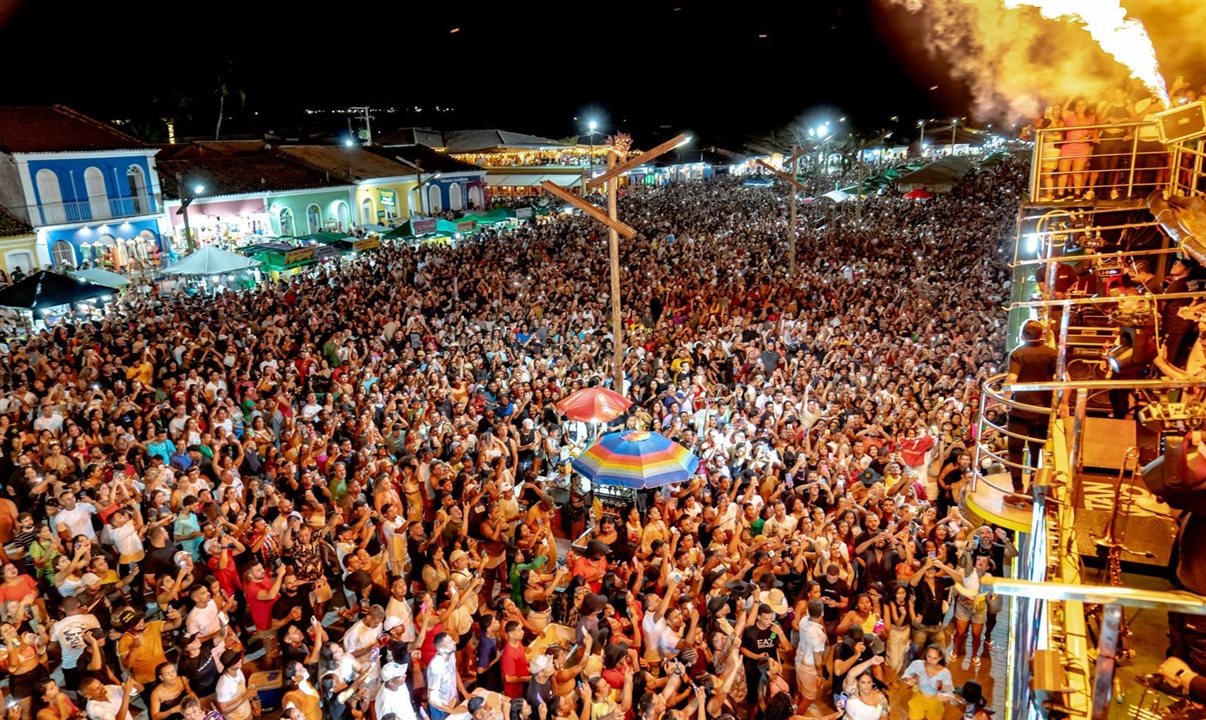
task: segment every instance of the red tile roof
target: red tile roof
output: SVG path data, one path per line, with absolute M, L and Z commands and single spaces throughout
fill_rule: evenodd
M 181 191 L 176 182 L 176 174 L 180 175 L 186 182 L 204 184 L 206 196 L 221 196 L 263 192 L 274 192 L 347 186 L 347 180 L 338 175 L 315 170 L 277 152 L 264 149 L 261 142 L 255 151 L 244 145 L 225 145 L 218 143 L 199 143 L 161 148 L 156 159 L 156 164 L 164 197 L 170 199 L 180 199 Z
M 19 218 L 3 207 L 0 207 L 0 237 L 11 237 L 29 235 L 33 234 L 32 228 L 23 220 Z
M 145 149 L 146 144 L 104 123 L 81 114 L 63 105 L 29 107 L 0 107 L 0 151 L 18 153 L 123 150 L 128 149 Z

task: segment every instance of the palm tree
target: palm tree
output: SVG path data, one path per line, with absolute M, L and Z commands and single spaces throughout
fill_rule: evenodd
M 225 104 L 227 97 L 233 94 L 238 99 L 240 108 L 245 105 L 246 93 L 236 85 L 237 75 L 234 62 L 227 58 L 223 71 L 219 73 L 217 94 L 219 99 L 218 114 L 215 131 L 215 141 L 219 140 L 222 124 L 224 118 Z

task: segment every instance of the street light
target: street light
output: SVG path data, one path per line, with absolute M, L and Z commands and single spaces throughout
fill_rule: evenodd
M 664 154 L 691 142 L 691 135 L 682 134 L 638 156 L 618 163 L 616 148 L 608 146 L 608 170 L 597 178 L 592 177 L 587 183 L 583 191 L 590 192 L 606 182 L 608 199 L 607 213 L 603 213 L 600 208 L 548 181 L 541 183 L 541 189 L 577 208 L 593 219 L 607 226 L 609 230 L 610 281 L 612 304 L 613 366 L 614 391 L 624 393 L 623 348 L 624 342 L 620 298 L 619 237 L 622 233 L 628 240 L 636 237 L 636 230 L 617 219 L 618 178 L 631 169 L 650 162 Z
M 956 134 L 959 118 L 952 118 L 952 127 L 951 125 L 952 136 L 950 154 L 954 156 L 955 150 Z
M 919 148 L 919 153 L 924 156 L 925 140 L 925 135 L 926 119 L 920 119 L 917 124 L 920 129 Z

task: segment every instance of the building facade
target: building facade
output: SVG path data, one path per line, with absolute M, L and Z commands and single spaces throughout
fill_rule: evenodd
M 39 267 L 73 268 L 88 264 L 104 265 L 119 271 L 152 263 L 157 259 L 166 222 L 163 212 L 159 182 L 153 161 L 155 150 L 113 128 L 61 106 L 0 108 L 0 204 L 36 231 L 35 260 Z

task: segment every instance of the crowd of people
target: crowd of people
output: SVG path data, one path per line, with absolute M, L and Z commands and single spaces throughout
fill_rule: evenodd
M 983 710 L 987 701 L 975 681 L 956 688 L 948 664 L 980 677 L 1002 600 L 980 586 L 983 575 L 1004 573 L 1015 550 L 1007 531 L 973 522 L 959 507 L 973 469 L 974 432 L 981 380 L 1003 369 L 1006 246 L 1026 169 L 1011 159 L 970 173 L 952 193 L 923 204 L 895 197 L 868 198 L 857 211 L 817 204 L 802 208 L 799 272 L 789 277 L 784 244 L 788 215 L 783 193 L 723 181 L 634 190 L 622 197 L 620 213 L 641 235 L 623 245 L 624 389 L 634 406 L 616 424 L 661 431 L 702 458 L 697 475 L 681 485 L 593 502 L 568 463 L 596 430 L 557 415 L 556 400 L 612 378 L 605 239 L 594 221 L 568 214 L 448 247 L 392 247 L 288 283 L 210 297 L 131 293 L 101 321 L 70 323 L 7 345 L 0 402 L 3 570 L 0 613 L 8 720 L 123 720 L 142 712 L 154 720 L 248 720 L 279 706 L 291 720 L 533 719 L 845 718 L 940 718 L 949 708 Z M 260 672 L 281 671 L 284 694 L 273 700 Z

